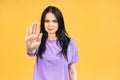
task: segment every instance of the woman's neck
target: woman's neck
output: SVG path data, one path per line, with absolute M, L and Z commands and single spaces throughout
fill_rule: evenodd
M 48 34 L 48 40 L 57 40 L 57 38 L 55 34 Z

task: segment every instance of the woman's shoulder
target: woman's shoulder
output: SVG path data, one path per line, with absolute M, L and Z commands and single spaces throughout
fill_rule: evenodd
M 70 38 L 70 43 L 68 44 L 72 45 L 72 46 L 76 44 L 75 40 L 72 38 Z

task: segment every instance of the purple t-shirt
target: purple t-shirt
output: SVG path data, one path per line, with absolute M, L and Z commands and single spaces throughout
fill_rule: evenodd
M 42 58 L 38 58 L 38 63 L 36 58 L 36 63 L 34 69 L 34 75 L 33 80 L 71 80 L 69 79 L 68 66 L 71 64 L 76 62 L 76 60 L 77 62 L 79 58 L 78 55 L 78 50 L 75 43 L 73 39 L 70 39 L 70 42 L 68 46 L 68 53 L 67 51 L 68 62 L 64 57 L 64 56 L 60 54 L 58 56 L 58 54 L 61 50 L 61 49 L 60 45 L 57 45 L 57 40 L 46 40 L 46 50 L 44 54 L 41 56 L 44 58 L 40 59 Z M 37 55 L 37 50 L 36 53 Z

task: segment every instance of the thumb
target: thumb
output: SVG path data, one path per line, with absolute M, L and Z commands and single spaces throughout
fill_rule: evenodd
M 43 34 L 41 32 L 38 36 L 38 37 L 37 41 L 41 41 L 42 37 Z

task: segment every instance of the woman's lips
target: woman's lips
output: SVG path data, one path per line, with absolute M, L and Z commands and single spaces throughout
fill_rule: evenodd
M 48 28 L 49 31 L 52 31 L 53 29 Z

